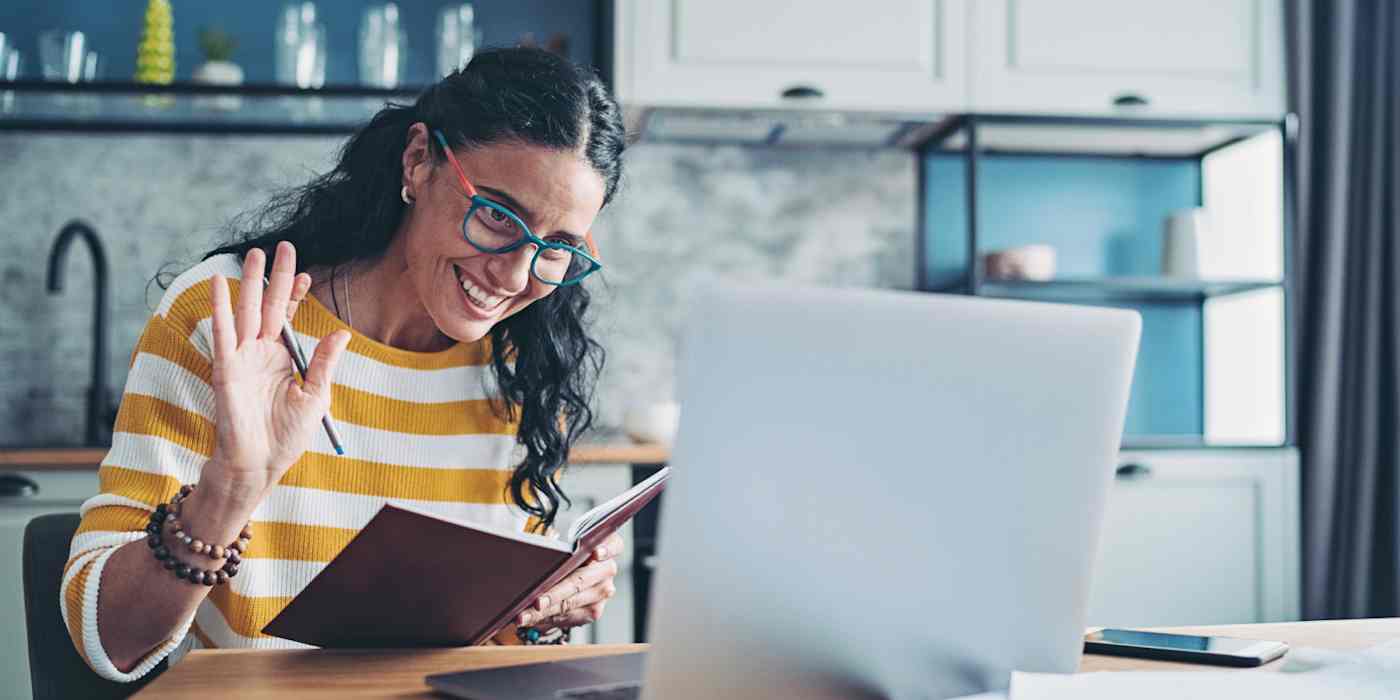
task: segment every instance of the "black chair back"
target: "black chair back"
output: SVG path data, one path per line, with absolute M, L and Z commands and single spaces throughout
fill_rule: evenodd
M 23 581 L 32 693 L 35 700 L 63 700 L 75 698 L 99 700 L 128 697 L 162 672 L 168 665 L 164 661 L 143 678 L 133 683 L 116 683 L 102 678 L 89 668 L 73 645 L 59 608 L 59 589 L 72 538 L 80 522 L 78 513 L 37 516 L 26 525 L 23 543 Z

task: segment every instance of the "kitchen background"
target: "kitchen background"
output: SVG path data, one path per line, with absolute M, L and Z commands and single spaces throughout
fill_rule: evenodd
M 24 330 L 0 334 L 0 356 L 7 357 L 0 380 L 0 445 L 81 445 L 92 338 L 93 269 L 81 244 L 70 250 L 64 292 L 46 292 L 46 260 L 55 235 L 66 222 L 77 217 L 92 225 L 104 241 L 110 264 L 111 325 L 108 358 L 113 395 L 120 391 L 134 345 L 162 291 L 152 281 L 161 270 L 179 272 L 224 238 L 232 216 L 255 209 L 276 188 L 301 183 L 326 166 L 343 139 L 335 137 L 139 135 L 0 134 L 0 160 L 10 172 L 27 174 L 11 180 L 0 203 L 0 328 Z M 595 326 L 609 358 L 597 395 L 602 432 L 616 432 L 629 405 L 671 399 L 674 352 L 686 287 L 702 274 L 737 280 L 775 279 L 794 282 L 912 288 L 916 196 L 914 160 L 904 152 L 848 149 L 807 150 L 639 144 L 628 152 L 623 188 L 595 228 L 608 267 L 588 285 L 595 291 Z
M 664 445 L 628 446 L 619 431 L 629 407 L 672 399 L 676 340 L 690 283 L 702 277 L 903 289 L 1127 306 L 1144 314 L 1144 338 L 1089 611 L 1096 624 L 1196 624 L 1395 614 L 1394 566 L 1394 468 L 1386 430 L 1364 433 L 1352 424 L 1388 425 L 1394 414 L 1357 398 L 1394 354 L 1381 295 L 1394 288 L 1379 260 L 1393 217 L 1362 207 L 1380 194 L 1347 189 L 1358 172 L 1394 173 L 1375 137 L 1400 121 L 1374 108 L 1399 102 L 1369 82 L 1381 47 L 1396 45 L 1372 0 L 865 0 L 860 14 L 776 0 L 476 0 L 468 29 L 447 42 L 443 11 L 464 22 L 463 5 L 439 0 L 371 1 L 199 3 L 192 0 L 52 0 L 0 4 L 0 401 L 0 480 L 32 479 L 44 495 L 0 496 L 0 558 L 16 561 L 24 522 L 37 512 L 70 511 L 95 489 L 94 454 L 6 448 L 81 444 L 92 347 L 93 269 L 81 244 L 69 250 L 64 291 L 48 293 L 46 262 L 57 231 L 74 218 L 94 226 L 109 255 L 108 389 L 119 394 L 131 349 L 160 292 L 152 277 L 182 269 L 227 236 L 229 220 L 324 169 L 345 135 L 388 98 L 406 99 L 474 45 L 541 45 L 598 68 L 618 92 L 641 141 L 628 152 L 623 189 L 595 227 L 607 268 L 593 281 L 595 329 L 610 355 L 598 393 L 600 443 L 650 452 L 573 472 L 584 505 L 614 493 L 664 455 Z M 652 532 L 638 532 L 622 601 L 595 640 L 630 641 L 642 633 Z M 0 622 L 18 627 L 18 573 L 0 577 Z M 69 55 L 45 56 L 44 31 L 83 30 L 81 50 L 66 36 Z M 219 28 L 237 44 L 204 40 L 202 28 Z M 10 638 L 0 660 L 23 662 Z M 408 41 L 385 40 L 387 22 Z M 204 82 L 236 86 L 215 95 Z M 145 83 L 173 83 L 157 95 Z

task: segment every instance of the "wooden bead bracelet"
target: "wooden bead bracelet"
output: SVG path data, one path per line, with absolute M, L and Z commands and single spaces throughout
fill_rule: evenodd
M 208 545 L 186 533 L 179 520 L 183 502 L 194 490 L 194 485 L 182 485 L 177 495 L 168 503 L 159 504 L 149 518 L 146 540 L 156 559 L 164 568 L 173 572 L 176 577 L 191 583 L 211 586 L 224 584 L 236 575 L 252 535 L 250 524 L 244 526 L 238 539 L 226 546 Z M 166 543 L 166 536 L 182 543 L 193 553 L 206 556 L 214 560 L 225 560 L 223 566 L 206 570 L 181 561 Z

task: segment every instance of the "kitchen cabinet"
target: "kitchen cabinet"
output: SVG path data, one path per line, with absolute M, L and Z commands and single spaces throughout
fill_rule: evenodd
M 1299 524 L 1298 454 L 1294 448 L 1265 449 L 1167 450 L 1125 451 L 1108 499 L 1102 538 L 1088 610 L 1087 624 L 1098 626 L 1151 626 L 1269 622 L 1299 619 Z
M 626 105 L 759 108 L 801 105 L 866 110 L 960 110 L 966 102 L 965 35 L 968 0 L 869 0 L 853 7 L 765 0 L 620 0 L 616 3 L 615 60 L 617 93 Z
M 1133 113 L 1248 116 L 1277 116 L 1285 111 L 1282 0 L 1176 0 L 1170 3 L 1153 0 L 981 0 L 970 4 L 969 93 L 973 112 L 1006 112 L 1111 113 L 1141 101 Z
M 777 108 L 804 106 L 856 111 L 1188 115 L 1277 117 L 1285 111 L 1282 0 L 1182 0 L 1168 4 L 1154 0 L 868 0 L 857 7 L 837 9 L 779 0 L 616 0 L 614 23 L 615 88 L 624 104 L 648 107 Z
M 47 470 L 38 471 L 0 471 L 0 477 L 13 484 L 16 479 L 26 479 L 37 486 L 37 492 L 30 495 L 0 495 L 0 573 L 0 628 L 9 632 L 0 636 L 0 677 L 7 680 L 0 688 L 0 698 L 11 700 L 31 698 L 22 574 L 22 551 L 24 528 L 33 517 L 51 513 L 78 512 L 82 502 L 98 492 L 98 476 L 95 469 L 61 471 Z M 58 600 L 55 596 L 51 603 L 57 610 Z

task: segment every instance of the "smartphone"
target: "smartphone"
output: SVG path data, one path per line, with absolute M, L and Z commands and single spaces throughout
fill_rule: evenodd
M 1174 634 L 1123 629 L 1106 628 L 1089 631 L 1085 637 L 1085 652 L 1090 653 L 1241 667 L 1256 667 L 1281 657 L 1289 649 L 1285 643 L 1223 637 Z

